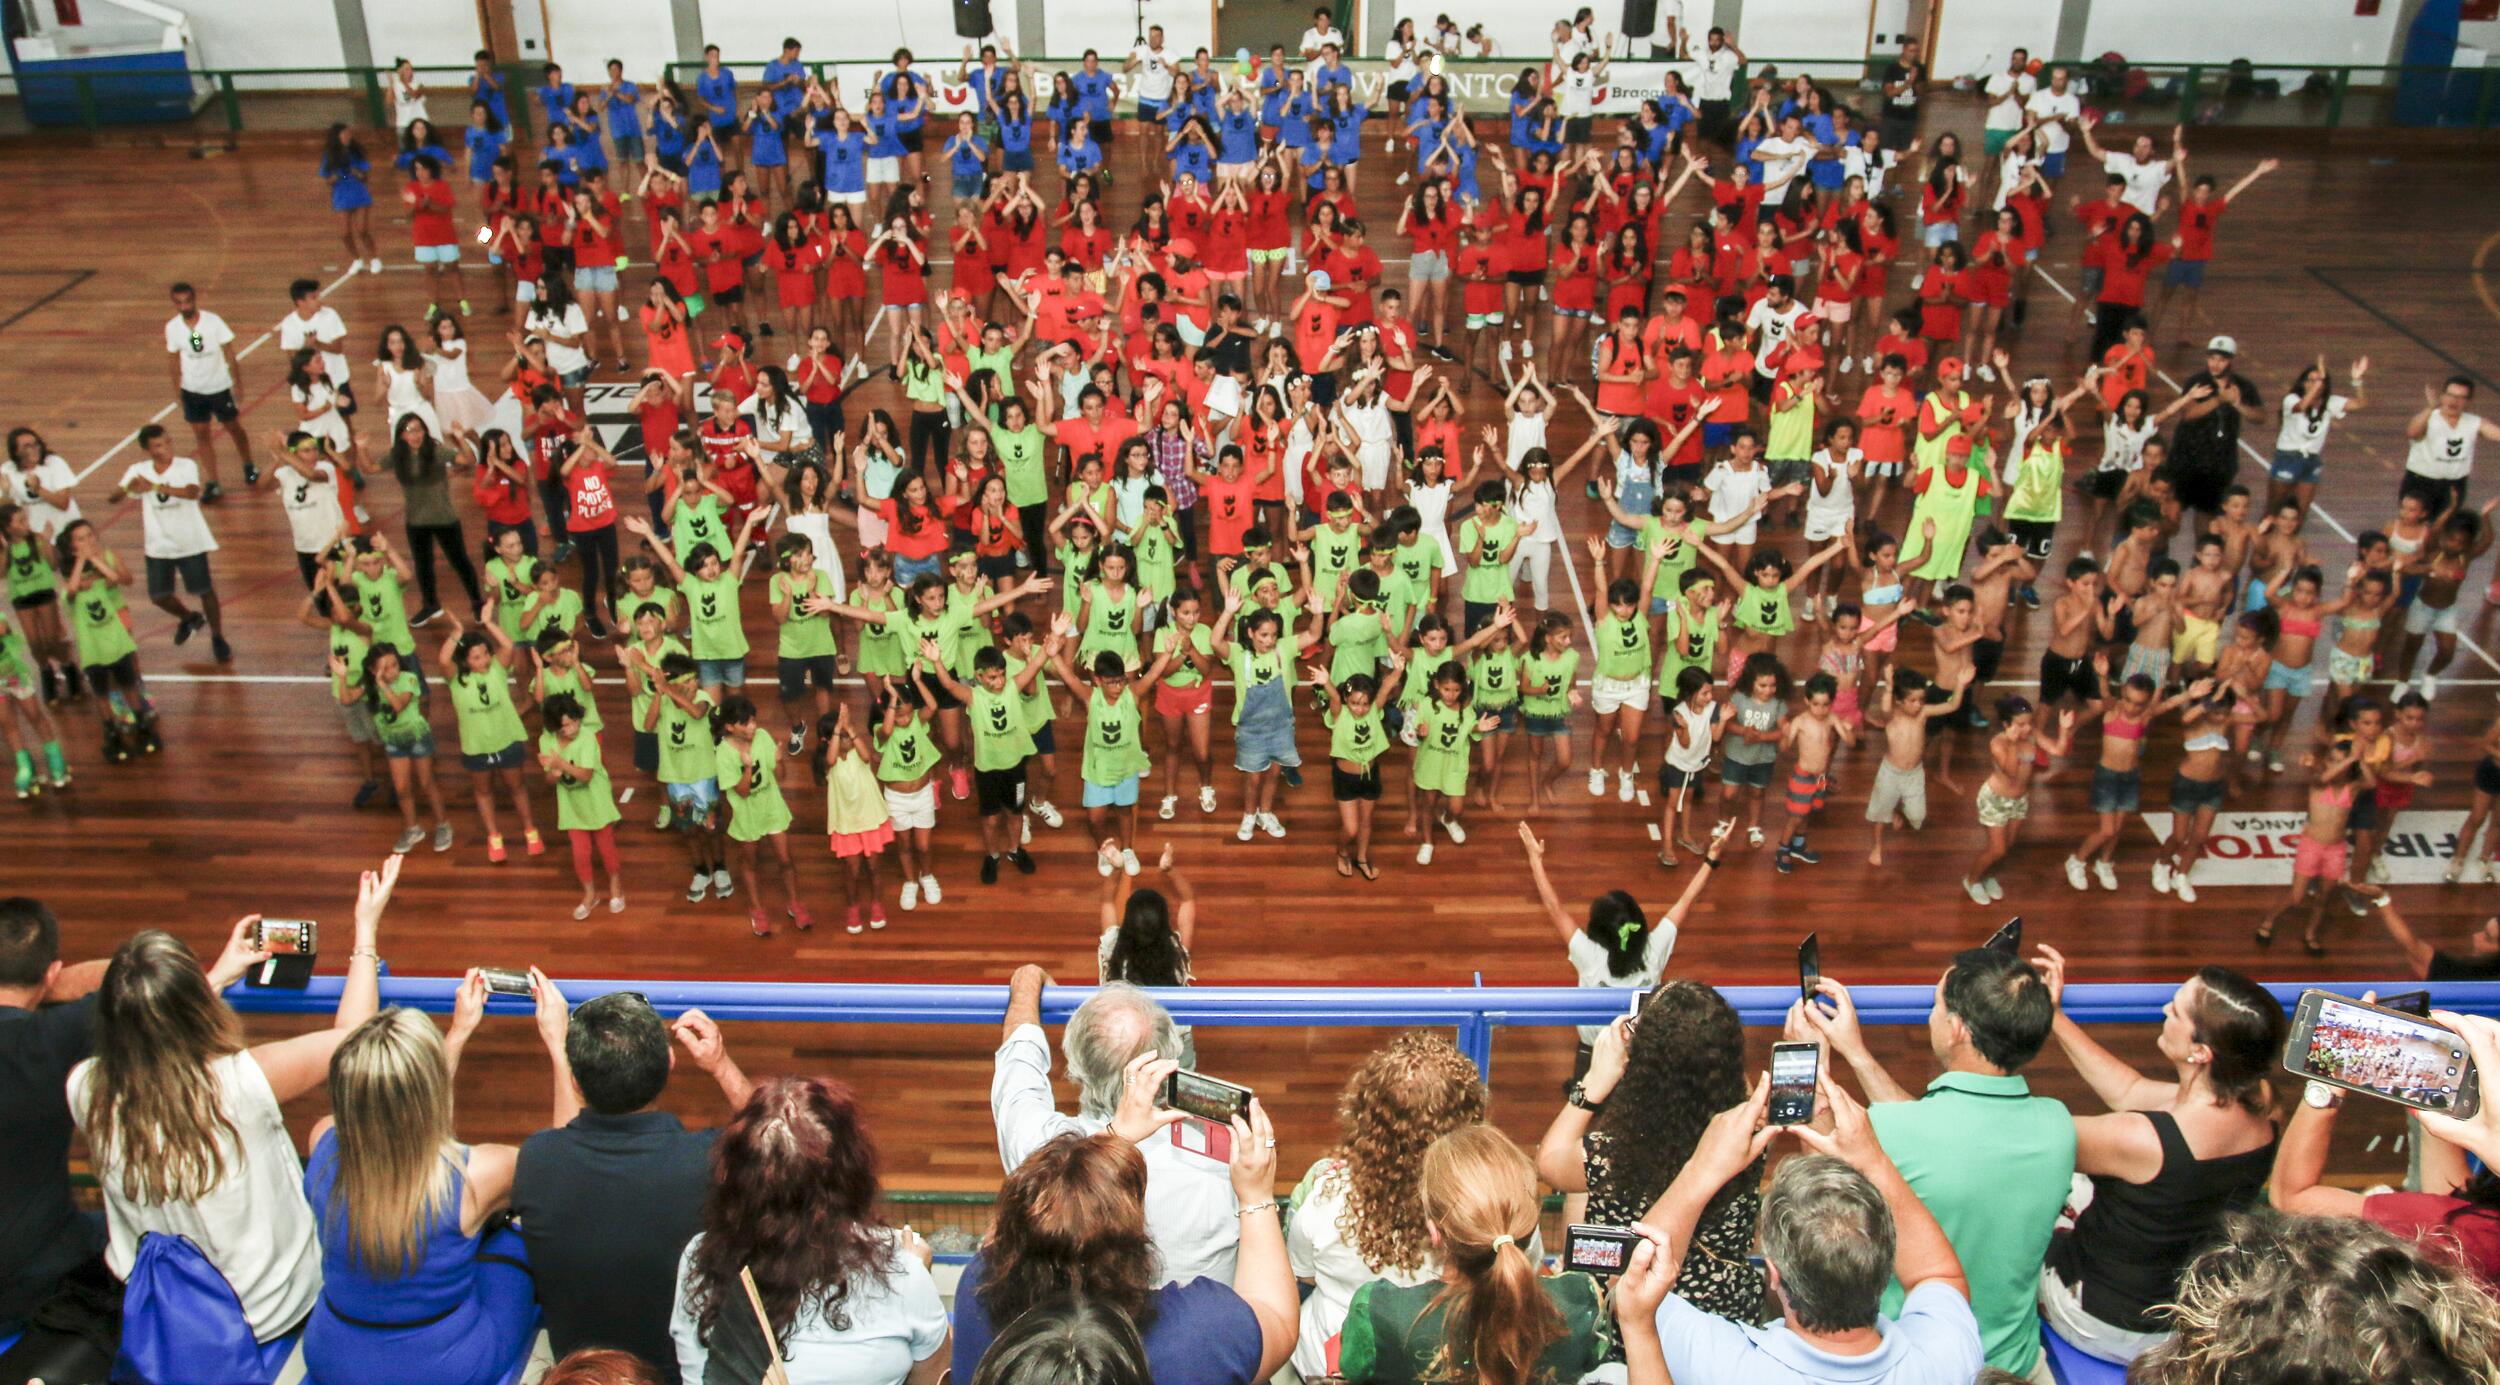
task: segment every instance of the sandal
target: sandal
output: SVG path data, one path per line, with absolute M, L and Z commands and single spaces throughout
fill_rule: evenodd
M 1679 859 L 1661 852 L 1656 858 L 1659 865 L 1663 868 L 1672 870 L 1678 868 L 1680 864 Z
M 1336 871 L 1341 877 L 1353 878 L 1354 872 L 1350 857 L 1343 853 L 1339 853 L 1336 857 Z
M 2303 948 L 2311 958 L 2323 958 L 2326 954 L 2326 949 L 2318 939 L 2314 928 L 2305 932 L 2302 939 Z
M 1379 878 L 1377 870 L 1369 859 L 1362 859 L 1354 862 L 1355 870 L 1367 881 L 1375 881 Z
M 2270 947 L 2273 940 L 2273 924 L 2270 919 L 2268 922 L 2257 927 L 2252 934 L 2252 939 L 2258 947 Z

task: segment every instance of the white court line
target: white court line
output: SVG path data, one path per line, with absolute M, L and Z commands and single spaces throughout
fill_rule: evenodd
M 166 405 L 75 474 L 72 485 L 82 483 L 99 468 L 135 441 L 143 428 L 160 422 L 178 407 L 178 400 Z M 277 327 L 273 325 L 236 353 L 236 360 L 246 357 L 273 338 Z M 360 271 L 356 264 L 352 265 L 323 291 L 325 297 Z M 239 412 L 244 401 L 237 399 L 236 404 Z
M 330 679 L 321 675 L 219 674 L 163 673 L 149 672 L 144 677 L 151 683 L 186 684 L 327 685 Z M 2455 678 L 2442 680 L 2443 686 L 2500 688 L 2500 678 L 2488 679 Z M 2031 688 L 2039 686 L 2036 680 L 2008 680 L 1998 679 L 1987 685 L 1993 688 Z M 865 687 L 865 680 L 856 676 L 839 676 L 834 681 L 837 686 Z M 593 684 L 601 686 L 624 686 L 624 678 L 593 676 Z M 1209 687 L 1228 688 L 1234 686 L 1227 678 L 1210 680 Z M 1590 679 L 1579 679 L 1574 686 L 1585 688 L 1592 686 Z
M 2320 503 L 2313 501 L 2310 510 L 2348 543 L 2356 542 L 2356 535 Z M 2456 633 L 2459 644 L 2496 672 L 2500 672 L 2500 660 L 2459 629 Z M 2036 261 L 2032 265 L 2033 272 L 2071 304 L 2078 302 L 2076 296 Z M 2243 437 L 2238 441 L 2239 449 L 2263 469 L 2270 469 L 2271 462 Z M 2183 385 L 2168 372 L 2157 367 L 2154 374 L 2176 392 L 2184 393 Z M 2410 682 L 2410 670 L 2405 670 L 2408 677 L 2400 681 Z M 2461 589 L 2459 599 L 2465 597 Z M 2442 679 L 2443 683 L 2456 680 Z

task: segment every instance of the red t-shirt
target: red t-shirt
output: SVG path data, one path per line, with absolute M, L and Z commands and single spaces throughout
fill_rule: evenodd
M 901 522 L 902 501 L 898 498 L 890 498 L 878 504 L 888 528 L 887 548 L 897 556 L 918 560 L 933 557 L 943 552 L 950 542 L 950 531 L 941 510 L 925 506 L 915 507 L 918 523 L 916 529 L 907 532 Z
M 2453 1196 L 2424 1193 L 2390 1192 L 2364 1197 L 2361 1218 L 2398 1236 L 2418 1243 L 2433 1257 L 2452 1261 L 2472 1274 L 2487 1291 L 2500 1291 L 2500 1213 Z
M 1090 454 L 1100 453 L 1107 476 L 1122 444 L 1139 432 L 1136 422 L 1125 413 L 1106 407 L 1100 424 L 1092 423 L 1081 415 L 1048 425 L 1056 441 L 1068 449 L 1072 474 L 1074 462 Z
M 488 520 L 494 524 L 511 526 L 530 523 L 532 516 L 532 501 L 529 487 L 492 468 L 480 465 L 473 482 L 473 493 Z
M 1850 277 L 1861 273 L 1865 260 L 1865 256 L 1843 249 L 1837 249 L 1833 254 L 1824 272 L 1818 279 L 1816 294 L 1817 302 L 1850 302 L 1856 297 L 1856 280 Z
M 1376 323 L 1384 358 L 1393 360 L 1399 357 L 1414 360 L 1417 337 L 1412 319 L 1402 316 L 1394 320 L 1382 319 Z M 1390 397 L 1402 400 L 1406 398 L 1413 380 L 1413 370 L 1396 368 L 1393 364 L 1385 371 L 1383 389 Z M 1457 453 L 1448 454 L 1455 462 Z
M 568 410 L 560 408 L 553 418 L 533 414 L 525 427 L 532 458 L 532 474 L 536 480 L 545 481 L 552 478 L 556 450 L 581 427 L 583 420 Z
M 1742 207 L 1735 233 L 1744 241 L 1751 241 L 1755 234 L 1755 227 L 1766 190 L 1760 183 L 1749 183 L 1741 191 L 1729 180 L 1714 180 L 1711 189 L 1714 205 L 1714 225 L 1716 208 L 1734 204 Z
M 2211 259 L 2215 224 L 2228 206 L 2227 200 L 2218 196 L 2208 200 L 2189 199 L 2179 206 L 2177 233 L 2176 257 L 2185 261 L 2205 261 Z
M 1204 267 L 1194 267 L 1186 271 L 1167 270 L 1164 274 L 1167 292 L 1166 306 L 1172 317 L 1189 321 L 1203 332 L 1211 320 L 1209 280 Z M 1183 301 L 1188 298 L 1194 298 L 1200 301 Z
M 1457 247 L 1457 219 L 1445 208 L 1439 216 L 1428 219 L 1410 215 L 1408 227 L 1411 250 L 1416 253 L 1438 252 L 1446 255 Z
M 1280 190 L 1267 192 L 1253 191 L 1246 194 L 1248 210 L 1248 243 L 1251 249 L 1267 250 L 1284 248 L 1290 241 L 1289 209 L 1290 199 L 1287 193 Z
M 1109 230 L 1099 225 L 1088 231 L 1073 223 L 1062 230 L 1059 242 L 1063 255 L 1088 270 L 1101 268 L 1108 255 L 1114 239 Z
M 2134 207 L 2122 201 L 2114 202 L 2099 200 L 2084 203 L 2076 208 L 2076 215 L 2087 231 L 2086 253 L 2107 239 L 2114 238 L 2119 227 L 2137 211 Z
M 613 527 L 617 521 L 617 508 L 611 482 L 614 468 L 604 461 L 595 459 L 582 462 L 564 477 L 564 485 L 570 499 L 566 527 L 569 532 L 589 532 Z
M 2171 247 L 2164 243 L 2156 242 L 2147 247 L 2141 255 L 2131 258 L 2121 249 L 2119 240 L 2111 239 L 2100 243 L 2087 253 L 2086 263 L 2098 263 L 2104 274 L 2098 301 L 2116 306 L 2139 307 L 2143 304 L 2147 282 L 2152 273 L 2171 258 Z
M 1240 276 L 1248 270 L 1249 222 L 1243 214 L 1227 206 L 1211 215 L 1202 268 L 1210 274 Z
M 1211 478 L 1198 482 L 1201 504 L 1210 514 L 1210 553 L 1237 556 L 1243 551 L 1243 537 L 1255 518 L 1250 472 L 1246 469 L 1241 479 L 1233 481 Z
M 1906 460 L 1906 431 L 1915 415 L 1916 399 L 1907 387 L 1888 390 L 1879 382 L 1864 389 L 1854 412 L 1860 426 L 1860 446 L 1867 460 L 1874 462 L 1898 462 Z M 1888 412 L 1894 417 L 1891 423 L 1875 422 Z
M 698 230 L 688 236 L 698 258 L 704 260 L 707 292 L 715 293 L 738 288 L 743 284 L 744 270 L 742 260 L 730 228 L 725 227 L 709 232 Z
M 1616 336 L 1610 333 L 1599 341 L 1596 359 L 1596 407 L 1600 412 L 1621 418 L 1642 413 L 1646 382 L 1640 378 L 1646 366 L 1637 340 L 1628 347 L 1622 345 Z M 1608 378 L 1618 374 L 1632 378 L 1620 380 Z
M 1358 250 L 1348 251 L 1340 247 L 1330 255 L 1328 267 L 1333 279 L 1332 295 L 1347 297 L 1348 303 L 1341 316 L 1341 324 L 1345 326 L 1371 325 L 1375 318 L 1373 290 L 1383 276 L 1383 265 L 1379 256 L 1366 244 Z
M 1508 257 L 1497 243 L 1467 245 L 1457 252 L 1455 268 L 1463 280 L 1462 305 L 1466 314 L 1479 315 L 1503 311 L 1504 306 L 1504 278 L 1508 271 Z
M 1898 238 L 1862 235 L 1861 241 L 1864 251 L 1857 295 L 1858 300 L 1880 303 L 1888 296 L 1890 267 L 1898 249 Z
M 1294 324 L 1295 346 L 1298 363 L 1307 374 L 1320 371 L 1335 341 L 1340 320 L 1339 310 L 1333 306 L 1315 299 L 1300 309 Z
M 1747 418 L 1750 408 L 1749 388 L 1755 365 L 1754 354 L 1740 344 L 1732 347 L 1711 349 L 1704 357 L 1702 364 L 1703 379 L 1720 400 L 1720 409 L 1712 416 L 1715 422 L 1723 424 L 1743 423 Z
M 648 465 L 661 466 L 669 455 L 670 443 L 682 425 L 682 411 L 671 394 L 663 402 L 643 406 L 638 411 L 639 425 Z
M 617 262 L 621 251 L 622 229 L 618 219 L 618 207 L 613 201 L 603 200 L 599 216 L 605 227 L 604 232 L 594 230 L 592 223 L 586 219 L 576 220 L 574 229 L 575 263 L 582 267 L 613 267 Z
M 456 237 L 453 221 L 454 196 L 450 184 L 438 178 L 428 182 L 412 183 L 408 189 L 413 244 L 419 247 L 432 247 L 454 244 Z
M 1925 342 L 1911 337 L 1904 337 L 1894 330 L 1888 330 L 1877 339 L 1873 353 L 1879 364 L 1889 355 L 1898 355 L 1904 358 L 1908 377 L 1915 378 L 1929 363 L 1931 354 Z
M 1682 385 L 1675 384 L 1669 376 L 1662 374 L 1647 385 L 1644 412 L 1658 423 L 1665 435 L 1660 442 L 1668 442 L 1691 421 L 1699 407 L 1711 395 L 1697 381 L 1689 379 Z M 1702 431 L 1696 428 L 1677 450 L 1665 459 L 1667 464 L 1676 466 L 1697 465 L 1704 459 Z
M 802 355 L 790 373 L 793 387 L 801 391 L 808 403 L 822 405 L 835 402 L 840 396 L 839 380 L 843 367 L 843 361 L 837 349 L 829 349 L 822 358 L 813 358 Z
M 743 416 L 734 417 L 724 428 L 716 416 L 704 419 L 696 429 L 697 438 L 707 460 L 716 471 L 723 471 L 744 463 L 743 443 L 756 437 L 756 431 L 752 422 Z

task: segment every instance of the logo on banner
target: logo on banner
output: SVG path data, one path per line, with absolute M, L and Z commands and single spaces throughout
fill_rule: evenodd
M 2306 812 L 2225 812 L 2216 816 L 2204 853 L 2191 870 L 2190 881 L 2199 889 L 2214 886 L 2288 887 L 2293 879 L 2292 867 L 2307 820 Z M 2387 834 L 2381 857 L 2393 885 L 2439 884 L 2458 847 L 2458 833 L 2467 814 L 2462 810 L 2407 811 L 2396 814 Z M 2174 831 L 2174 816 L 2167 812 L 2147 812 L 2142 819 L 2158 838 L 2168 842 Z
M 632 406 L 641 389 L 639 381 L 611 383 L 590 383 L 583 388 L 586 417 L 602 443 L 622 465 L 653 462 L 645 446 L 640 420 Z M 709 414 L 710 385 L 699 380 L 694 387 L 694 409 L 681 420 L 681 426 L 689 427 Z

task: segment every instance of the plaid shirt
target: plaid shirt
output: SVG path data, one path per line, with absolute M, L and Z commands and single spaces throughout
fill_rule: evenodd
M 1157 473 L 1176 511 L 1191 509 L 1198 500 L 1198 489 L 1189 476 L 1189 464 L 1192 456 L 1203 462 L 1208 455 L 1203 445 L 1193 443 L 1187 434 L 1154 429 L 1143 435 Z

